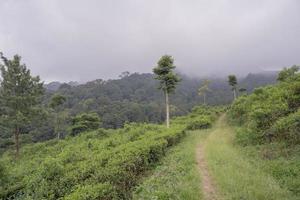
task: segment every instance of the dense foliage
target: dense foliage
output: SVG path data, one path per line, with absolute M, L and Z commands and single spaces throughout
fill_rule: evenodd
M 83 112 L 97 112 L 101 118 L 104 128 L 120 128 L 127 122 L 144 122 L 159 123 L 165 120 L 164 96 L 161 91 L 157 90 L 160 81 L 155 80 L 153 74 L 123 73 L 120 79 L 110 80 L 95 80 L 81 85 L 73 86 L 66 84 L 60 84 L 60 87 L 54 91 L 49 90 L 45 98 L 45 102 L 48 102 L 52 95 L 57 93 L 66 97 L 67 101 L 64 105 L 65 109 L 69 110 L 71 116 Z M 186 115 L 195 106 L 203 103 L 203 97 L 198 95 L 198 88 L 205 83 L 208 79 L 201 79 L 191 78 L 180 74 L 181 81 L 176 88 L 175 93 L 170 95 L 171 103 L 170 108 L 170 112 L 172 116 Z M 227 84 L 227 80 L 222 78 L 210 78 L 209 91 L 206 92 L 206 104 L 211 105 L 220 105 L 229 104 L 233 99 L 230 86 Z M 276 74 L 250 74 L 239 81 L 241 87 L 246 88 L 248 93 L 252 92 L 255 87 L 276 83 Z
M 231 107 L 229 114 L 230 114 L 232 121 L 237 122 L 248 129 L 242 131 L 238 136 L 240 141 L 246 143 L 262 143 L 276 141 L 284 141 L 290 144 L 300 144 L 300 140 L 299 129 L 300 125 L 299 120 L 300 95 L 300 74 L 292 74 L 290 77 L 283 80 L 274 86 L 269 86 L 262 88 L 257 88 L 250 96 L 242 96 L 235 101 Z
M 193 108 L 191 113 L 185 116 L 178 117 L 172 121 L 173 123 L 178 124 L 185 126 L 185 130 L 189 130 L 206 129 L 212 127 L 213 122 L 214 122 L 219 114 L 225 111 L 226 107 L 221 107 L 223 106 L 218 107 L 216 106 L 212 107 L 206 106 L 197 106 Z
M 81 132 L 87 131 L 94 130 L 99 128 L 101 123 L 100 121 L 100 117 L 96 114 L 98 113 L 82 113 L 84 114 L 79 114 L 75 116 L 72 120 L 71 133 L 72 136 L 74 136 L 80 133 Z
M 256 89 L 252 95 L 240 97 L 234 102 L 229 111 L 230 120 L 240 125 L 237 129 L 236 141 L 241 145 L 245 146 L 244 150 L 249 158 L 253 158 L 256 162 L 261 164 L 260 168 L 265 170 L 265 172 L 272 175 L 279 182 L 281 186 L 287 188 L 290 192 L 299 197 L 300 193 L 300 116 L 300 74 L 297 73 L 298 67 L 293 66 L 292 68 L 286 68 L 279 73 L 278 80 L 279 82 L 275 85 Z
M 132 187 L 136 185 L 140 176 L 163 156 L 167 148 L 177 143 L 185 134 L 186 127 L 184 121 L 196 116 L 200 117 L 199 112 L 204 116 L 214 115 L 211 119 L 215 118 L 218 110 L 201 107 L 197 107 L 195 111 L 184 119 L 182 118 L 177 119 L 172 122 L 172 127 L 168 129 L 161 125 L 147 124 L 126 124 L 123 129 L 111 130 L 100 129 L 89 132 L 83 132 L 75 137 L 69 137 L 63 140 L 51 140 L 43 143 L 39 143 L 32 145 L 28 145 L 22 148 L 20 158 L 16 161 L 12 156 L 11 151 L 7 151 L 0 160 L 0 173 L 5 174 L 6 177 L 1 177 L 0 196 L 5 199 L 13 198 L 18 199 L 129 199 Z M 6 182 L 1 180 L 5 178 Z

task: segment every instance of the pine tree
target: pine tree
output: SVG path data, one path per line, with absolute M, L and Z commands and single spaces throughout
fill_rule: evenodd
M 19 136 L 24 128 L 28 125 L 33 117 L 37 115 L 39 111 L 37 107 L 40 102 L 40 96 L 44 93 L 43 83 L 41 83 L 39 77 L 32 77 L 29 69 L 27 69 L 26 65 L 20 63 L 21 57 L 17 55 L 14 56 L 12 60 L 6 59 L 1 52 L 0 56 L 4 64 L 0 64 L 0 69 L 2 77 L 0 95 L 2 111 L 0 115 L 0 123 L 5 127 L 9 129 L 14 135 L 16 152 L 16 158 L 19 154 Z
M 180 79 L 177 74 L 176 74 L 172 71 L 175 69 L 173 57 L 168 55 L 163 55 L 159 60 L 156 67 L 153 70 L 156 76 L 155 79 L 159 80 L 160 81 L 160 85 L 159 89 L 162 89 L 165 95 L 166 111 L 166 123 L 168 129 L 169 127 L 169 120 L 170 116 L 169 111 L 169 94 L 175 91 L 176 86 L 180 81 Z

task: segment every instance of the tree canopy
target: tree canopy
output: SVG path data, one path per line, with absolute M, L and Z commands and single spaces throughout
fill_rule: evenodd
M 180 79 L 177 74 L 176 74 L 172 71 L 176 68 L 174 65 L 174 60 L 172 56 L 168 55 L 163 55 L 159 60 L 156 67 L 153 70 L 154 74 L 157 76 L 154 78 L 160 81 L 160 86 L 159 88 L 168 93 L 170 93 L 174 91 L 176 87 L 176 86 L 180 81 Z

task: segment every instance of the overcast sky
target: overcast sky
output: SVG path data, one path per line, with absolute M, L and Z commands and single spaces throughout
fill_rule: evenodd
M 184 73 L 192 75 L 203 76 L 215 74 L 242 73 L 278 69 L 282 67 L 300 63 L 300 0 L 105 0 L 0 0 L 0 50 L 9 57 L 16 53 L 21 55 L 23 60 L 35 75 L 39 75 L 47 82 L 52 80 L 67 81 L 75 80 L 84 81 L 100 78 L 116 78 L 122 71 L 139 72 L 151 72 L 160 56 L 164 54 L 174 55 L 177 68 Z

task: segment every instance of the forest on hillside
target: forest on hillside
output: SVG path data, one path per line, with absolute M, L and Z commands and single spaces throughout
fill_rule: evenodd
M 74 86 L 67 84 L 62 84 L 56 83 L 56 88 L 53 90 L 50 89 L 51 83 L 45 85 L 46 90 L 45 104 L 49 103 L 50 99 L 53 94 L 59 94 L 66 97 L 66 101 L 63 106 L 63 109 L 67 109 L 72 116 L 81 112 L 89 112 L 93 111 L 98 113 L 102 120 L 102 126 L 105 128 L 119 128 L 123 126 L 125 122 L 151 122 L 159 123 L 164 121 L 164 113 L 163 109 L 164 105 L 163 96 L 161 91 L 157 90 L 158 82 L 154 78 L 154 74 L 122 73 L 120 79 L 112 80 L 97 80 L 89 82 L 85 84 Z M 192 78 L 180 74 L 181 81 L 172 95 L 172 106 L 171 111 L 173 116 L 177 116 L 187 114 L 196 105 L 203 104 L 203 97 L 199 94 L 198 90 L 203 84 L 206 78 Z M 211 78 L 210 81 L 206 99 L 208 105 L 228 105 L 232 100 L 231 89 L 227 82 L 226 76 L 223 78 Z M 239 87 L 247 90 L 240 93 L 242 94 L 246 92 L 251 93 L 255 87 L 276 83 L 276 73 L 257 74 L 249 74 L 245 77 L 239 80 Z
M 81 84 L 74 82 L 64 83 L 54 82 L 47 84 L 43 84 L 45 89 L 41 98 L 40 114 L 23 128 L 20 143 L 28 143 L 48 140 L 58 137 L 58 133 L 62 138 L 72 134 L 71 127 L 75 118 L 83 114 L 88 114 L 97 115 L 100 127 L 112 129 L 121 128 L 127 123 L 138 122 L 161 123 L 165 121 L 164 100 L 164 96 L 162 92 L 157 89 L 159 84 L 154 78 L 154 74 L 146 74 L 122 72 L 119 79 L 109 80 L 102 80 L 100 79 Z M 194 106 L 204 104 L 203 95 L 199 93 L 199 89 L 204 85 L 206 80 L 209 80 L 208 88 L 205 100 L 205 104 L 210 105 L 227 105 L 232 101 L 233 97 L 230 85 L 228 85 L 226 77 L 222 78 L 193 78 L 180 74 L 181 81 L 176 88 L 175 92 L 171 94 L 171 105 L 170 110 L 171 116 L 180 116 L 189 113 Z M 239 95 L 250 94 L 257 87 L 276 83 L 276 72 L 267 72 L 265 73 L 249 74 L 243 78 L 238 78 L 238 89 L 244 89 L 239 92 Z M 14 145 L 13 139 L 9 131 L 3 128 L 0 138 L 0 151 Z M 58 105 L 53 105 L 54 100 L 58 101 Z M 61 103 L 57 98 L 61 97 Z

